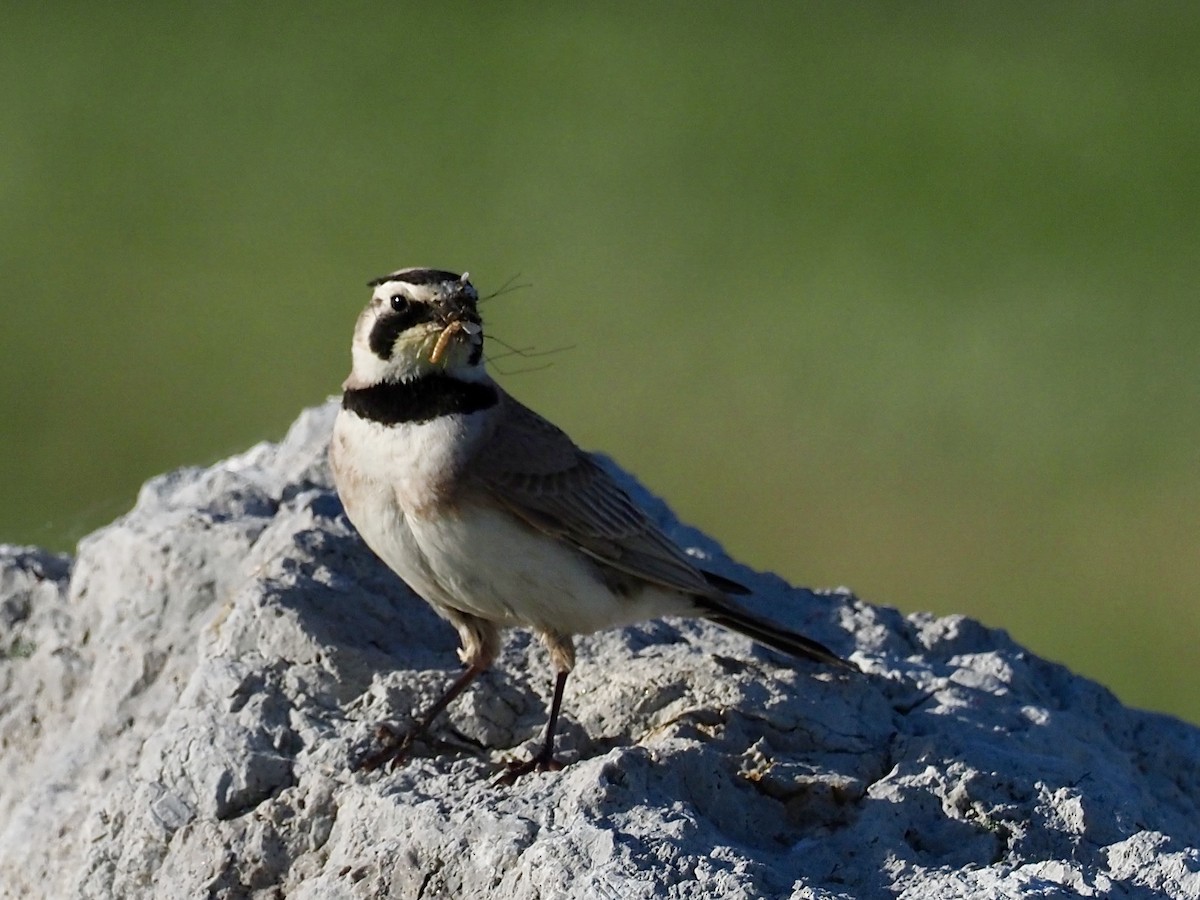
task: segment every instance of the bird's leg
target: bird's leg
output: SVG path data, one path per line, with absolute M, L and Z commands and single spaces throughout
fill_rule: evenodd
M 475 664 L 467 667 L 455 680 L 441 697 L 423 714 L 414 728 L 405 735 L 400 735 L 386 726 L 381 725 L 378 730 L 384 746 L 368 756 L 359 763 L 358 768 L 369 771 L 375 770 L 388 762 L 392 763 L 393 768 L 402 761 L 413 742 L 427 731 L 436 717 L 468 687 L 471 683 L 487 666 Z
M 555 732 L 560 712 L 565 685 L 569 671 L 560 669 L 557 674 L 556 683 L 543 745 L 541 751 L 524 763 L 511 763 L 499 780 L 503 784 L 511 785 L 521 776 L 533 771 L 557 771 L 563 768 L 562 764 L 555 759 L 553 753 Z
M 569 673 L 565 671 L 559 671 L 556 678 L 556 682 L 542 750 L 532 760 L 540 771 L 551 771 L 561 769 L 562 765 L 555 760 L 553 756 L 554 741 L 558 719 L 560 714 L 565 685 Z

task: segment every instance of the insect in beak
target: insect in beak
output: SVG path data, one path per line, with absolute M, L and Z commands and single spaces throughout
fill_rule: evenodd
M 482 329 L 480 323 L 461 320 L 454 320 L 443 329 L 438 338 L 430 357 L 430 363 L 437 365 L 444 355 L 449 345 L 450 339 L 455 335 L 462 332 L 473 338 L 481 333 Z

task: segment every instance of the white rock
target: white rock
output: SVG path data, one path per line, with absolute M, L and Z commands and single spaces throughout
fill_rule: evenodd
M 1103 688 L 1028 653 L 1003 634 L 961 617 L 909 616 L 863 603 L 845 590 L 815 594 L 737 565 L 623 473 L 617 474 L 671 533 L 720 571 L 754 588 L 753 605 L 854 657 L 869 675 L 847 678 L 784 658 L 704 623 L 665 621 L 582 639 L 559 737 L 570 767 L 501 788 L 492 777 L 540 737 L 552 680 L 544 650 L 525 633 L 514 632 L 498 665 L 456 704 L 419 755 L 391 774 L 353 772 L 380 719 L 403 725 L 457 672 L 456 635 L 365 550 L 342 515 L 323 461 L 333 404 L 303 414 L 281 445 L 262 445 L 210 469 L 180 471 L 150 481 L 130 514 L 81 542 L 76 559 L 8 546 L 0 554 L 0 896 L 18 898 L 699 897 L 1200 897 L 1200 731 L 1177 720 L 1124 708 Z

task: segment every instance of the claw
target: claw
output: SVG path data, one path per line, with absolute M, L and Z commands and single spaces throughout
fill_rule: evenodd
M 376 727 L 376 737 L 384 746 L 360 761 L 356 768 L 368 771 L 373 771 L 390 762 L 393 770 L 405 759 L 413 743 L 428 731 L 431 723 L 442 710 L 460 694 L 483 669 L 482 665 L 474 664 L 464 670 L 441 697 L 431 706 L 410 731 L 402 734 L 382 723 Z
M 365 771 L 373 771 L 389 763 L 391 768 L 395 770 L 406 757 L 411 745 L 411 735 L 403 734 L 382 723 L 376 727 L 376 738 L 383 746 L 361 760 L 355 768 Z
M 565 765 L 544 751 L 524 762 L 508 762 L 505 769 L 495 780 L 497 785 L 512 786 L 521 777 L 532 772 L 542 772 L 561 771 Z

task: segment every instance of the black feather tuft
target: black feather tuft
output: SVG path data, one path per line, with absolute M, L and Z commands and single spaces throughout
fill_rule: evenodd
M 390 282 L 401 282 L 416 285 L 433 285 L 445 282 L 457 282 L 461 280 L 461 275 L 444 270 L 420 268 L 413 269 L 379 277 L 368 282 L 368 287 L 375 287 Z

